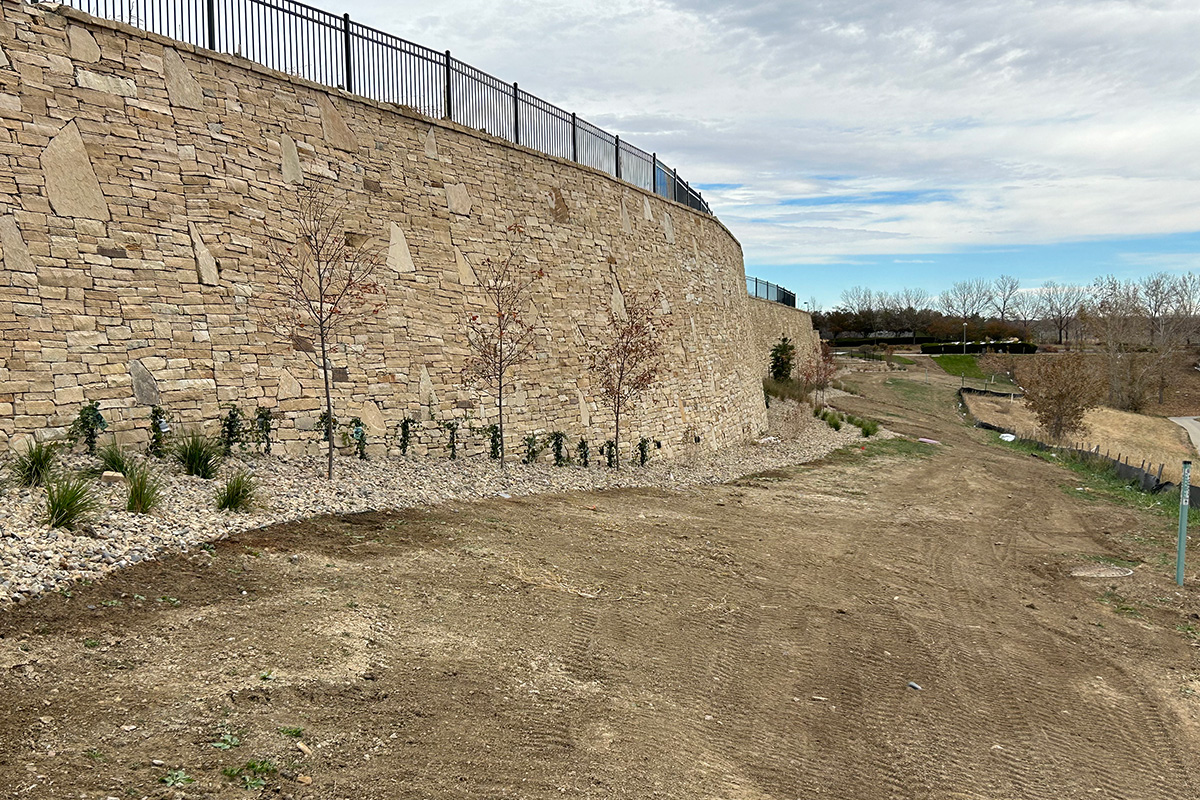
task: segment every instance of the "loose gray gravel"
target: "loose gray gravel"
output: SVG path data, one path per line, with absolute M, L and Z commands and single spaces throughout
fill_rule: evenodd
M 654 459 L 644 468 L 628 465 L 618 472 L 596 466 L 596 457 L 590 469 L 509 463 L 502 473 L 495 462 L 485 458 L 452 461 L 444 457 L 381 458 L 365 461 L 339 455 L 334 482 L 324 480 L 324 460 L 318 456 L 266 456 L 253 454 L 228 460 L 216 480 L 205 480 L 180 474 L 166 461 L 153 463 L 163 482 L 163 503 L 151 515 L 124 512 L 125 485 L 96 483 L 94 489 L 101 506 L 77 532 L 51 528 L 38 522 L 45 509 L 45 489 L 19 489 L 8 482 L 0 492 L 0 608 L 23 603 L 40 594 L 64 588 L 77 581 L 98 579 L 108 572 L 160 556 L 194 548 L 244 530 L 318 515 L 407 508 L 458 500 L 628 487 L 682 488 L 723 482 L 757 471 L 811 461 L 839 448 L 862 440 L 858 428 L 848 425 L 836 432 L 801 409 L 776 403 L 770 413 L 774 436 L 716 452 L 702 453 L 689 462 Z M 224 476 L 243 468 L 256 477 L 260 501 L 248 514 L 216 511 L 213 497 Z M 64 458 L 64 465 L 77 470 L 93 463 L 86 455 L 77 453 Z

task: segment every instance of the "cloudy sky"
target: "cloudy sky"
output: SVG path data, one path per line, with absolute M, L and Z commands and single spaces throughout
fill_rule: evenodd
M 910 284 L 936 293 L 955 280 L 1009 273 L 1031 287 L 1045 280 L 1086 283 L 1101 273 L 1132 277 L 1156 271 L 1200 270 L 1200 5 L 1193 0 L 1060 2 L 896 0 L 548 0 L 444 0 L 440 2 L 313 0 L 319 6 L 455 56 L 581 116 L 663 159 L 700 190 L 744 248 L 747 273 L 776 282 L 825 307 L 837 304 L 841 290 L 856 283 L 890 291 Z

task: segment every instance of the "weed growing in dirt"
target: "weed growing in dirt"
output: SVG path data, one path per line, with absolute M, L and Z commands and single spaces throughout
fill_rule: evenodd
M 16 455 L 11 464 L 11 470 L 18 485 L 22 487 L 32 487 L 45 484 L 49 478 L 53 468 L 57 453 L 56 445 L 47 443 L 34 442 L 25 451 Z
M 1125 598 L 1116 592 L 1115 587 L 1111 587 L 1100 596 L 1100 602 L 1111 607 L 1118 613 L 1129 617 L 1140 618 L 1143 616 L 1140 611 Z
M 181 606 L 181 601 L 177 598 L 169 596 L 160 596 L 156 602 L 164 603 L 176 608 Z
M 254 503 L 257 486 L 253 477 L 244 471 L 239 471 L 227 479 L 216 495 L 217 509 L 238 512 L 248 511 Z
M 100 646 L 100 641 L 96 639 L 92 638 L 85 638 L 83 641 L 83 645 L 87 648 L 92 649 Z
M 84 518 L 98 507 L 98 503 L 92 494 L 90 485 L 87 480 L 81 477 L 66 477 L 47 483 L 46 512 L 40 521 L 53 527 L 73 530 L 82 522 Z
M 854 445 L 834 451 L 823 459 L 811 463 L 815 465 L 852 464 L 863 459 L 886 456 L 914 459 L 930 457 L 936 451 L 936 446 L 897 437 L 883 440 L 873 440 L 863 445 Z
M 174 457 L 186 474 L 208 479 L 215 477 L 218 468 L 223 458 L 223 446 L 221 442 L 210 438 L 199 432 L 194 431 L 184 436 L 177 444 L 173 452 Z
M 282 735 L 291 738 L 297 739 L 302 738 L 304 732 L 302 727 L 279 727 L 278 732 Z
M 269 760 L 250 760 L 240 767 L 228 767 L 221 770 L 222 774 L 231 780 L 237 781 L 246 789 L 255 790 L 265 788 L 265 777 L 275 774 L 278 770 L 275 764 Z
M 1193 624 L 1189 623 L 1181 623 L 1176 626 L 1176 630 L 1183 634 L 1188 638 L 1192 640 L 1200 640 L 1200 628 Z
M 189 784 L 194 783 L 194 779 L 187 775 L 183 769 L 169 771 L 159 779 L 159 782 L 168 786 L 183 786 Z
M 158 506 L 161 500 L 161 483 L 147 465 L 132 464 L 125 473 L 128 481 L 126 508 L 127 512 L 143 514 L 148 513 Z
M 103 762 L 107 761 L 107 758 L 99 748 L 90 748 L 84 752 L 85 757 L 91 760 L 99 762 Z
M 224 732 L 217 741 L 209 743 L 211 747 L 222 750 L 228 750 L 241 745 L 240 739 L 235 734 L 228 732 Z

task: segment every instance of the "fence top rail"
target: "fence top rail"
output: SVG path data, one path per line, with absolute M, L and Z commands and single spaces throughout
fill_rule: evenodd
M 649 185 L 633 184 L 709 215 L 711 210 L 701 194 L 677 176 L 676 171 L 659 161 L 656 155 L 640 150 L 618 136 L 490 74 L 452 57 L 448 51 L 443 53 L 351 19 L 349 14 L 338 15 L 297 0 L 157 0 L 158 7 L 173 6 L 182 14 L 185 10 L 196 11 L 199 5 L 207 9 L 200 31 L 207 31 L 207 42 L 215 44 L 217 29 L 227 29 L 235 22 L 227 21 L 224 27 L 217 20 L 217 7 L 228 20 L 255 7 L 345 33 L 345 40 L 323 54 L 332 60 L 337 56 L 346 70 L 344 87 L 367 97 L 372 95 L 356 91 L 351 70 L 362 69 L 376 70 L 389 69 L 398 76 L 405 68 L 397 62 L 385 62 L 377 55 L 368 60 L 361 44 L 357 51 L 364 61 L 355 67 L 354 48 L 358 42 L 393 51 L 403 57 L 422 59 L 434 67 L 446 71 L 443 81 L 450 82 L 453 74 L 497 90 L 507 90 L 515 102 L 564 122 L 573 122 L 571 137 L 591 135 L 614 147 L 614 164 L 619 164 L 617 145 L 620 153 L 656 164 L 664 180 L 653 174 Z M 154 22 L 139 15 L 140 0 L 61 0 L 63 4 L 96 16 L 122 21 L 170 37 L 171 30 L 154 30 Z M 454 92 L 445 87 L 445 117 L 455 122 Z M 305 42 L 275 42 L 272 51 L 290 46 L 305 46 Z M 516 132 L 500 138 L 527 144 Z M 419 101 L 400 103 L 416 108 L 425 107 Z M 259 35 L 265 38 L 273 33 L 265 29 Z M 629 182 L 629 176 L 621 175 L 620 179 Z M 163 19 L 161 10 L 154 19 Z

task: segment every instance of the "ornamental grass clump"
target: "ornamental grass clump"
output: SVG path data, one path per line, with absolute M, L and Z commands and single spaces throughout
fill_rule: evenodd
M 25 451 L 16 455 L 11 465 L 11 470 L 18 485 L 22 487 L 32 487 L 45 484 L 49 478 L 52 472 L 57 453 L 54 444 L 34 442 Z
M 228 478 L 216 495 L 217 509 L 238 512 L 245 512 L 251 509 L 254 502 L 257 488 L 254 478 L 245 471 L 239 471 Z
M 223 459 L 223 447 L 222 443 L 194 430 L 182 437 L 177 443 L 173 452 L 175 459 L 186 474 L 206 479 L 213 479 Z
M 97 474 L 107 471 L 120 473 L 127 476 L 135 463 L 131 456 L 113 439 L 98 449 L 95 455 L 100 463 L 96 469 Z
M 69 476 L 50 481 L 47 485 L 46 512 L 40 521 L 55 528 L 74 530 L 86 516 L 96 509 L 98 505 L 92 493 L 90 483 L 82 476 Z
M 128 482 L 126 506 L 126 510 L 132 513 L 145 514 L 150 512 L 160 505 L 162 492 L 160 480 L 146 464 L 132 464 L 125 474 Z

